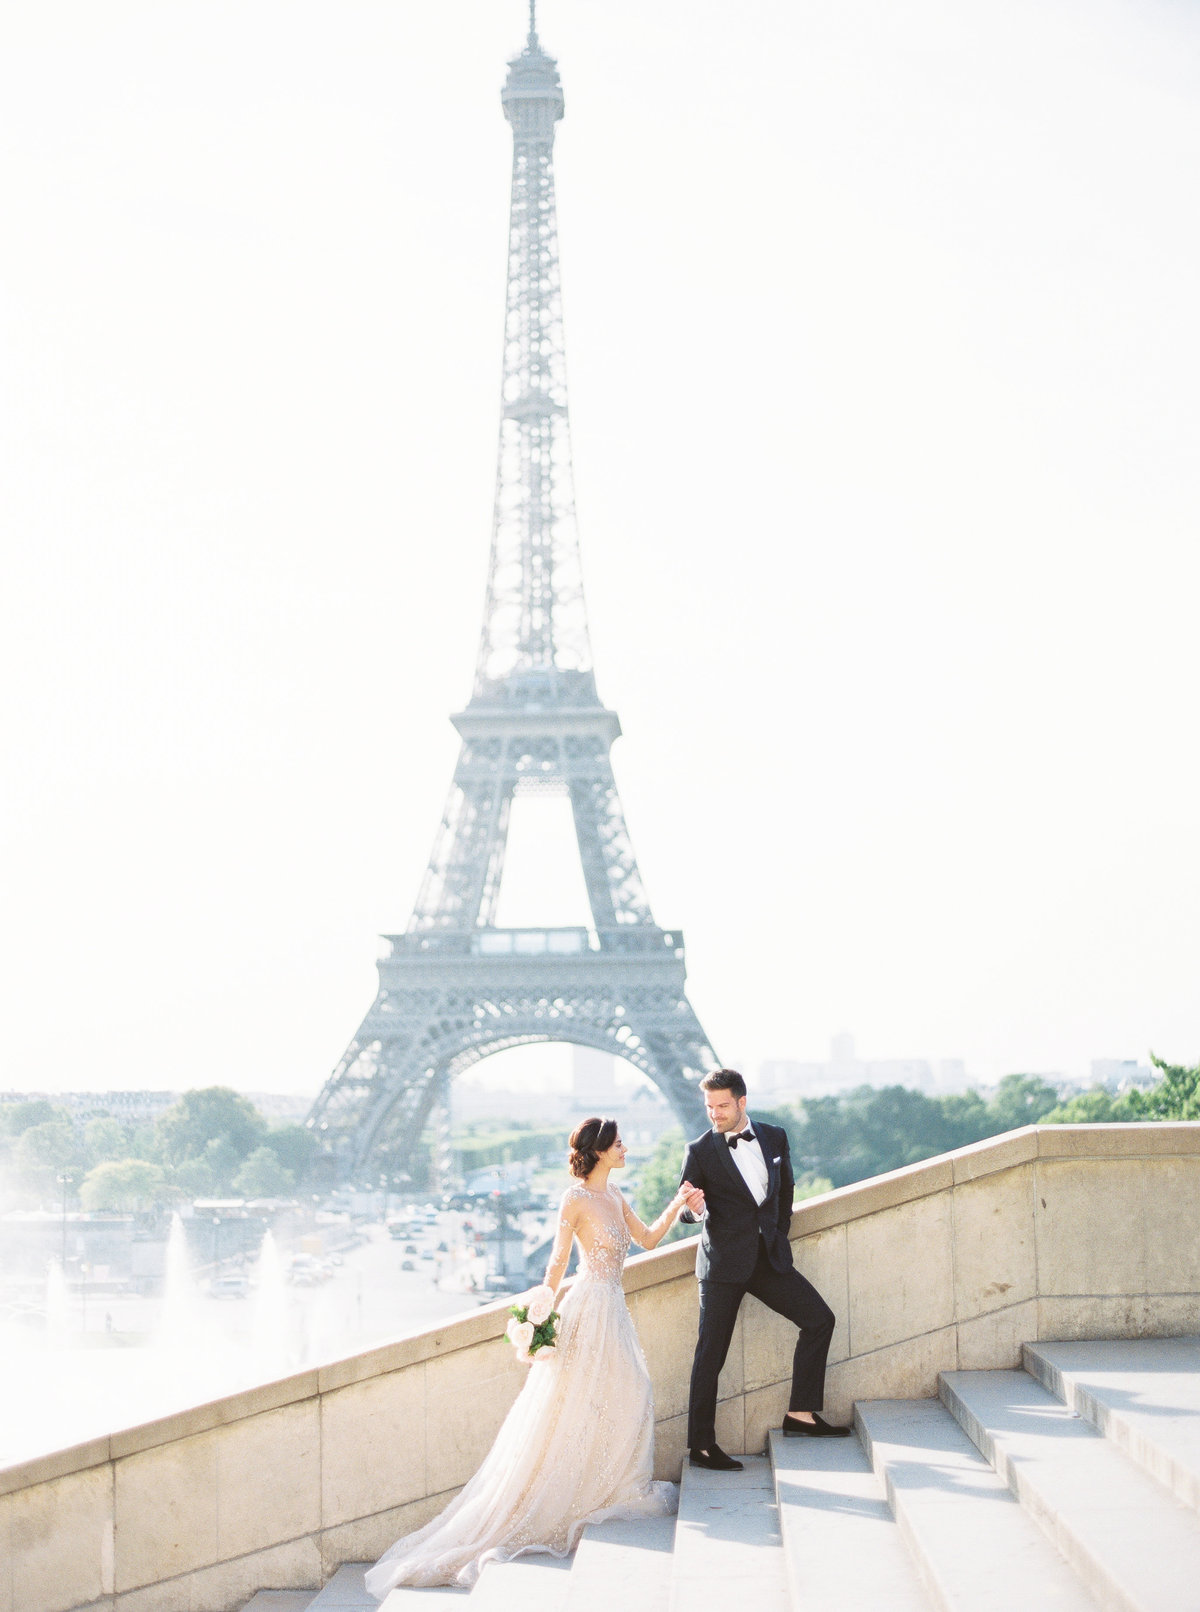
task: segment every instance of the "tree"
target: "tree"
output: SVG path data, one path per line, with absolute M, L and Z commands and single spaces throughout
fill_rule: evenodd
M 29 1127 L 20 1137 L 13 1151 L 13 1160 L 19 1175 L 30 1189 L 39 1194 L 59 1196 L 58 1175 L 70 1172 L 81 1173 L 82 1167 L 78 1144 L 72 1126 L 59 1120 L 50 1120 Z
M 133 1211 L 144 1210 L 164 1201 L 168 1191 L 164 1173 L 158 1165 L 139 1159 L 126 1158 L 102 1162 L 89 1171 L 81 1187 L 81 1200 L 86 1210 L 115 1210 Z
M 1009 1074 L 1002 1079 L 990 1107 L 998 1123 L 997 1132 L 1012 1129 L 1035 1123 L 1059 1104 L 1058 1091 L 1039 1076 L 1024 1074 Z
M 1038 1076 L 1007 1075 L 989 1104 L 976 1092 L 934 1097 L 898 1085 L 879 1089 L 864 1086 L 843 1094 L 806 1099 L 800 1106 L 791 1131 L 794 1161 L 841 1186 L 901 1167 L 1034 1121 L 1058 1103 L 1056 1091 Z
M 18 1164 L 60 1170 L 77 1162 L 78 1147 L 73 1129 L 70 1125 L 59 1120 L 52 1120 L 30 1126 L 21 1136 L 16 1149 Z
M 218 1190 L 211 1165 L 203 1156 L 185 1160 L 171 1171 L 171 1178 L 174 1185 L 185 1198 L 194 1199 L 214 1196 Z
M 280 1164 L 293 1175 L 294 1182 L 302 1182 L 311 1168 L 320 1150 L 318 1139 L 313 1131 L 301 1124 L 286 1124 L 269 1129 L 264 1140 L 266 1146 L 274 1152 Z
M 234 1187 L 243 1196 L 249 1198 L 266 1198 L 283 1196 L 290 1192 L 296 1182 L 293 1174 L 281 1164 L 277 1155 L 270 1146 L 264 1145 L 257 1148 L 245 1159 L 234 1179 Z
M 650 1158 L 640 1167 L 635 1202 L 636 1212 L 649 1225 L 660 1215 L 677 1190 L 684 1149 L 684 1137 L 681 1128 L 675 1127 L 661 1134 Z M 697 1234 L 699 1225 L 677 1221 L 659 1245 Z
M 132 1155 L 124 1128 L 116 1119 L 109 1116 L 100 1116 L 89 1121 L 84 1130 L 85 1153 L 88 1159 L 94 1163 L 126 1159 Z
M 34 1126 L 56 1121 L 70 1125 L 70 1115 L 67 1110 L 53 1104 L 46 1099 L 39 1098 L 3 1105 L 0 1109 L 0 1128 L 12 1136 L 20 1136 Z
M 1129 1111 L 1123 1097 L 1115 1098 L 1104 1086 L 1098 1086 L 1075 1096 L 1060 1104 L 1041 1117 L 1039 1124 L 1109 1123 L 1127 1121 L 1134 1117 Z
M 249 1099 L 229 1088 L 215 1086 L 190 1091 L 157 1120 L 156 1131 L 164 1162 L 177 1165 L 188 1159 L 204 1156 L 211 1143 L 225 1143 L 224 1158 L 233 1161 L 234 1168 L 266 1139 L 267 1123 Z
M 1132 1119 L 1168 1121 L 1200 1120 L 1200 1064 L 1193 1066 L 1171 1065 L 1152 1053 L 1151 1061 L 1163 1074 L 1163 1078 L 1148 1091 L 1133 1089 L 1123 1095 Z
M 964 1093 L 949 1094 L 938 1099 L 949 1140 L 947 1148 L 957 1148 L 968 1145 L 994 1133 L 994 1116 L 979 1091 L 971 1090 Z

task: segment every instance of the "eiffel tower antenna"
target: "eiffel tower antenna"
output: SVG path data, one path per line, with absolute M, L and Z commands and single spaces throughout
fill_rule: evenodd
M 573 491 L 552 153 L 564 101 L 557 66 L 537 41 L 535 0 L 530 0 L 529 32 L 524 51 L 510 62 L 500 102 L 514 134 L 500 424 L 493 526 L 483 623 L 471 699 L 452 719 L 462 741 L 451 789 L 406 933 L 389 937 L 376 999 L 308 1116 L 344 1177 L 384 1162 L 395 1172 L 407 1168 L 433 1108 L 444 1115 L 454 1078 L 479 1059 L 511 1046 L 548 1041 L 586 1045 L 624 1057 L 659 1086 L 686 1127 L 702 1127 L 705 1117 L 696 1082 L 718 1062 L 686 997 L 683 937 L 654 924 L 609 760 L 621 724 L 597 693 L 585 607 Z M 497 928 L 496 914 L 513 798 L 529 792 L 563 794 L 570 801 L 591 913 L 591 926 L 538 929 Z

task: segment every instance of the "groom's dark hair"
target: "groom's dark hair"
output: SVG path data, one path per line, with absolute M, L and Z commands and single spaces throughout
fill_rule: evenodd
M 747 1088 L 744 1078 L 739 1072 L 729 1069 L 718 1069 L 705 1076 L 699 1083 L 701 1090 L 708 1091 L 730 1091 L 735 1098 L 743 1098 L 747 1096 Z

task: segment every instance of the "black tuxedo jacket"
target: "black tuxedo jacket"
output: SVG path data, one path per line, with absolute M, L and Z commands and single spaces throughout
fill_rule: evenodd
M 793 1262 L 788 1236 L 793 1208 L 794 1181 L 786 1132 L 782 1128 L 750 1118 L 749 1127 L 759 1142 L 768 1173 L 768 1194 L 761 1205 L 756 1204 L 723 1135 L 709 1130 L 688 1145 L 680 1178 L 704 1190 L 707 1205 L 697 1256 L 696 1275 L 702 1281 L 748 1283 L 755 1267 L 761 1235 L 772 1267 L 781 1272 L 792 1268 Z M 695 1220 L 685 1209 L 682 1219 Z

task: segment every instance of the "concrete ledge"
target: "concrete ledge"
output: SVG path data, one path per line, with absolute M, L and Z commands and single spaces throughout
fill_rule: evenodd
M 1028 1126 L 998 1138 L 986 1139 L 949 1155 L 953 1161 L 955 1184 L 965 1183 L 1032 1161 L 1039 1156 L 1042 1127 Z
M 1080 1157 L 1145 1158 L 1200 1155 L 1200 1121 L 1167 1123 L 1149 1122 L 1109 1125 L 1044 1125 L 1036 1127 L 1040 1158 Z
M 111 1438 L 103 1437 L 58 1451 L 0 1468 L 0 1497 L 77 1472 L 107 1464 L 111 1457 Z
M 423 1524 L 475 1470 L 525 1378 L 501 1341 L 510 1301 L 504 1299 L 367 1351 L 0 1471 L 0 1560 L 15 1562 L 15 1576 L 0 1574 L 0 1612 L 77 1612 L 103 1603 L 115 1612 L 176 1612 L 183 1605 L 235 1612 L 261 1584 L 316 1589 L 338 1562 L 378 1554 L 393 1538 Z M 931 1397 L 941 1371 L 1016 1367 L 1022 1344 L 1049 1337 L 1168 1336 L 1200 1330 L 1200 1241 L 1182 1247 L 1178 1228 L 1200 1222 L 1200 1128 L 1197 1124 L 1030 1127 L 806 1201 L 795 1209 L 790 1232 L 797 1266 L 824 1294 L 837 1315 L 825 1408 L 844 1420 L 855 1400 Z M 624 1283 L 655 1387 L 657 1476 L 677 1479 L 684 1454 L 686 1387 L 696 1323 L 695 1243 L 689 1239 L 631 1260 Z M 786 1405 L 794 1333 L 760 1303 L 746 1300 L 719 1387 L 718 1439 L 729 1450 L 757 1454 Z

